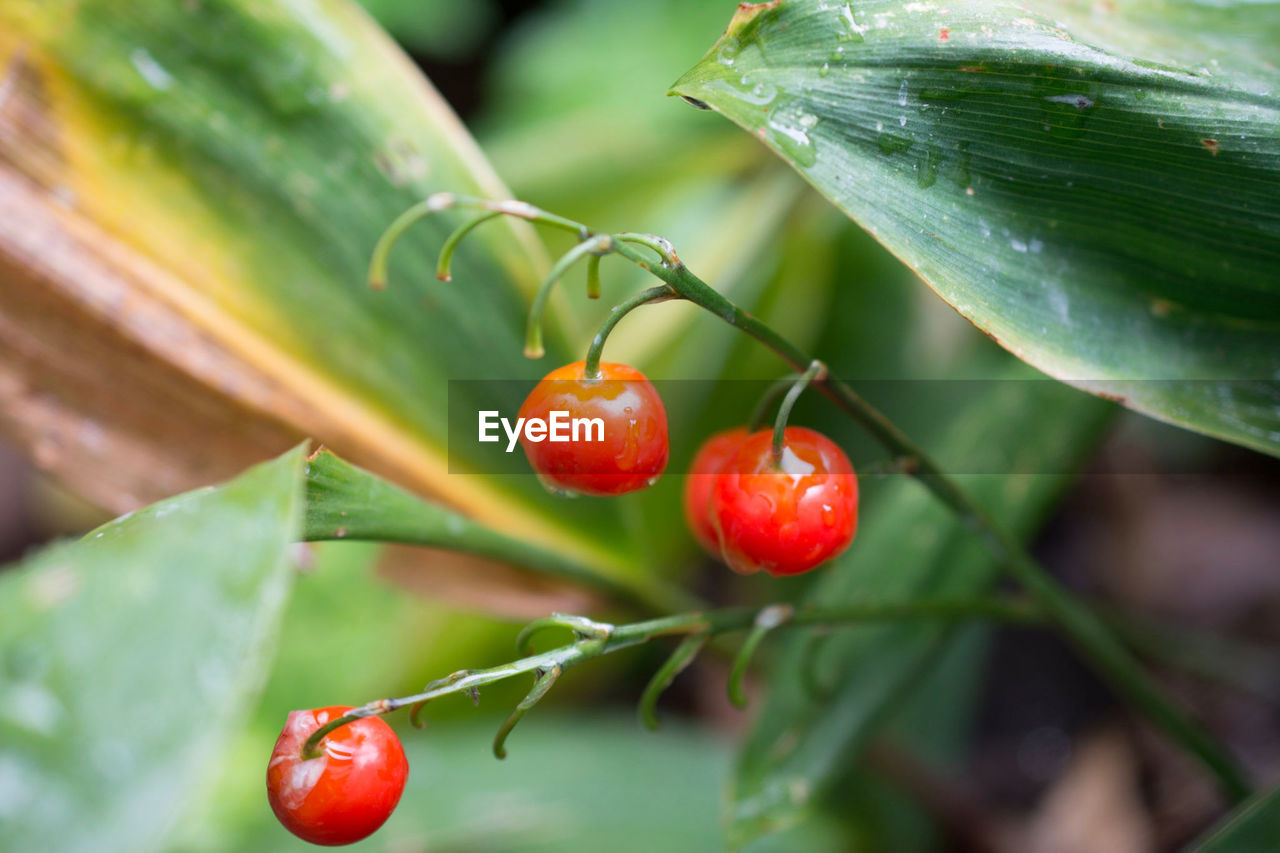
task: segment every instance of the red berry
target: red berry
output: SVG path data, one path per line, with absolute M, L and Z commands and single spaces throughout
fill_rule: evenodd
M 627 365 L 601 362 L 599 379 L 585 379 L 585 362 L 579 361 L 552 371 L 534 388 L 521 407 L 519 414 L 524 419 L 537 418 L 550 425 L 553 412 L 565 412 L 560 423 L 582 419 L 575 439 L 572 426 L 563 426 L 571 441 L 531 440 L 527 428 L 521 430 L 521 443 L 535 472 L 550 490 L 601 496 L 618 495 L 651 486 L 665 469 L 668 457 L 668 432 L 665 408 L 656 390 L 640 371 Z
M 825 436 L 802 427 L 787 427 L 784 433 L 784 448 L 780 466 L 774 466 L 771 451 L 772 431 L 762 430 L 742 439 L 714 481 L 710 502 L 710 517 L 718 536 L 721 554 L 732 569 L 745 574 L 763 570 L 775 576 L 804 573 L 839 555 L 852 542 L 857 526 L 858 492 L 855 471 L 843 451 Z
M 710 498 L 716 476 L 722 469 L 725 463 L 748 433 L 745 427 L 734 427 L 714 434 L 703 443 L 692 461 L 684 487 L 684 509 L 686 521 L 692 534 L 707 552 L 719 558 L 721 552 L 717 534 L 709 515 Z
M 301 750 L 307 738 L 322 725 L 352 710 L 347 705 L 291 712 L 276 743 L 267 770 L 268 799 L 275 814 L 285 828 L 302 839 L 318 845 L 333 846 L 354 843 L 372 834 L 387 820 L 401 797 L 408 773 L 407 760 L 397 736 L 385 722 L 375 717 L 362 718 L 340 727 L 324 736 L 321 742 L 322 756 L 304 760 Z

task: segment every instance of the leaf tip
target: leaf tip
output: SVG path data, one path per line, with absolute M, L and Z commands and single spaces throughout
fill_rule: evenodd
M 757 20 L 761 15 L 775 10 L 781 5 L 781 0 L 769 0 L 769 2 L 748 3 L 743 1 L 739 3 L 724 34 L 724 38 L 734 36 Z

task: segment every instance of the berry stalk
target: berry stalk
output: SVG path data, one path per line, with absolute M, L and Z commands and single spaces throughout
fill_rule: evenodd
M 1042 613 L 1024 601 L 1006 598 L 974 598 L 850 604 L 826 607 L 798 607 L 774 604 L 761 607 L 738 607 L 688 612 L 617 626 L 561 613 L 532 623 L 518 636 L 518 648 L 525 649 L 532 634 L 556 627 L 574 632 L 573 643 L 487 669 L 463 670 L 428 684 L 422 692 L 404 697 L 382 699 L 357 707 L 319 727 L 302 746 L 303 758 L 318 755 L 323 736 L 355 720 L 387 714 L 402 708 L 419 705 L 450 694 L 471 694 L 484 685 L 526 674 L 537 676 L 534 694 L 502 728 L 499 746 L 525 711 L 541 698 L 564 670 L 595 658 L 671 635 L 688 637 L 676 667 L 661 669 L 643 698 L 642 707 L 651 708 L 670 679 L 691 662 L 706 640 L 717 635 L 757 629 L 749 648 L 754 651 L 763 637 L 762 627 L 769 630 L 798 627 L 845 627 L 875 622 L 923 619 L 946 621 L 982 620 L 1025 625 L 1044 624 Z M 747 667 L 745 662 L 736 668 L 738 681 Z M 785 620 L 777 616 L 787 612 Z

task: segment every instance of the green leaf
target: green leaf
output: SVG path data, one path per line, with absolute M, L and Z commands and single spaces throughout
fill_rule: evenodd
M 322 450 L 309 459 L 306 470 L 306 508 L 305 537 L 310 540 L 341 539 L 387 541 L 436 547 L 479 555 L 553 577 L 569 580 L 597 589 L 625 602 L 658 612 L 690 608 L 692 600 L 677 588 L 668 586 L 642 573 L 609 573 L 560 553 L 513 538 L 441 506 L 416 497 L 395 486 Z
M 956 3 L 783 1 L 742 6 L 722 38 L 673 90 L 706 103 L 764 141 L 843 211 L 869 230 L 960 312 L 1022 359 L 1052 375 L 1161 419 L 1274 454 L 1280 453 L 1280 394 L 1276 355 L 1280 344 L 1280 76 L 1270 58 L 1280 26 L 1280 4 L 1178 1 L 1126 4 L 1100 13 L 1089 4 L 1059 1 L 1028 8 L 988 0 Z
M 13 850 L 157 850 L 217 763 L 223 744 L 242 722 L 264 678 L 293 571 L 289 557 L 301 520 L 303 450 L 299 448 L 220 487 L 181 495 L 108 523 L 78 542 L 50 547 L 0 579 L 0 774 L 0 824 Z
M 4 416 L 38 427 L 51 409 L 65 414 L 69 437 L 48 454 L 50 466 L 112 505 L 125 505 L 217 478 L 234 447 L 238 464 L 311 435 L 361 463 L 512 533 L 600 564 L 619 563 L 615 504 L 553 501 L 531 477 L 451 476 L 468 468 L 466 452 L 446 452 L 449 405 L 514 411 L 521 401 L 485 399 L 486 383 L 461 383 L 449 396 L 448 380 L 471 377 L 533 380 L 570 356 L 552 318 L 547 362 L 532 362 L 521 356 L 525 307 L 547 259 L 528 224 L 503 217 L 472 234 L 455 255 L 453 283 L 435 280 L 434 255 L 465 213 L 447 211 L 414 228 L 392 256 L 390 289 L 374 293 L 364 283 L 369 256 L 380 232 L 409 205 L 440 189 L 496 198 L 509 195 L 454 114 L 367 14 L 346 0 L 226 0 L 160 4 L 138 0 L 16 0 L 0 7 L 0 62 L 11 74 L 6 114 L 33 116 L 0 137 L 0 178 L 12 182 L 19 208 L 0 219 L 0 258 L 16 256 L 15 285 L 0 292 L 0 322 L 10 314 L 58 370 L 18 347 L 19 389 L 33 384 L 52 398 L 42 406 L 3 406 Z M 135 447 L 157 446 L 182 463 L 182 486 L 155 480 L 169 469 Z M 175 419 L 168 395 L 175 393 L 202 417 Z M 89 441 L 77 438 L 82 420 L 94 422 Z M 29 441 L 36 446 L 47 431 L 30 427 Z M 175 429 L 195 433 L 175 443 Z
M 904 624 L 860 628 L 832 633 L 814 645 L 809 631 L 788 636 L 772 673 L 771 690 L 744 745 L 731 794 L 729 819 L 740 841 L 807 819 L 815 802 L 838 774 L 847 772 L 866 738 L 930 667 L 952 632 L 940 626 Z M 1064 473 L 1096 437 L 1111 407 L 1055 383 L 1024 380 L 1030 371 L 1019 365 L 1001 381 L 990 383 L 963 408 L 953 409 L 939 438 L 925 445 L 945 459 L 967 460 L 971 470 L 1007 470 L 1010 463 L 1021 473 L 964 475 L 963 482 L 986 508 L 1025 536 L 1039 522 L 1066 479 Z M 805 601 L 825 603 L 974 595 L 990 585 L 999 571 L 980 542 L 916 481 L 900 476 L 864 498 L 867 509 L 852 548 L 806 591 Z M 944 704 L 934 710 L 944 715 L 950 712 Z M 1018 441 L 1033 434 L 1036 442 Z
M 1270 853 L 1280 848 L 1280 787 L 1239 806 L 1200 841 L 1189 849 L 1187 853 Z

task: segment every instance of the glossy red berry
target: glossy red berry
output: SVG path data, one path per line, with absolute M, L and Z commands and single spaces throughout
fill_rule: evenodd
M 775 576 L 804 573 L 839 555 L 852 542 L 857 526 L 858 492 L 855 472 L 844 451 L 823 435 L 801 427 L 787 427 L 784 433 L 784 447 L 780 464 L 774 466 L 771 450 L 772 432 L 766 429 L 743 438 L 714 480 L 710 501 L 710 520 L 716 531 L 722 557 L 736 571 L 749 574 L 762 569 Z
M 716 476 L 748 433 L 746 427 L 737 427 L 715 433 L 702 444 L 690 465 L 689 472 L 685 479 L 683 497 L 685 518 L 691 533 L 707 552 L 716 557 L 720 557 L 720 547 L 717 534 L 709 515 L 711 493 Z
M 349 844 L 369 836 L 387 820 L 401 797 L 408 774 L 408 763 L 398 738 L 386 723 L 375 716 L 360 719 L 339 727 L 323 737 L 320 757 L 304 759 L 301 751 L 308 737 L 324 724 L 352 709 L 346 705 L 291 712 L 275 745 L 267 770 L 268 799 L 274 812 L 286 829 L 304 840 L 318 845 L 333 846 Z
M 551 371 L 530 393 L 518 413 L 526 421 L 519 438 L 533 469 L 550 490 L 600 496 L 619 495 L 653 485 L 666 467 L 668 456 L 668 432 L 665 408 L 655 388 L 640 371 L 627 365 L 601 362 L 599 379 L 586 379 L 584 362 L 579 361 Z M 531 435 L 530 419 L 537 419 L 546 427 Z M 569 440 L 552 440 L 557 422 L 560 435 Z

